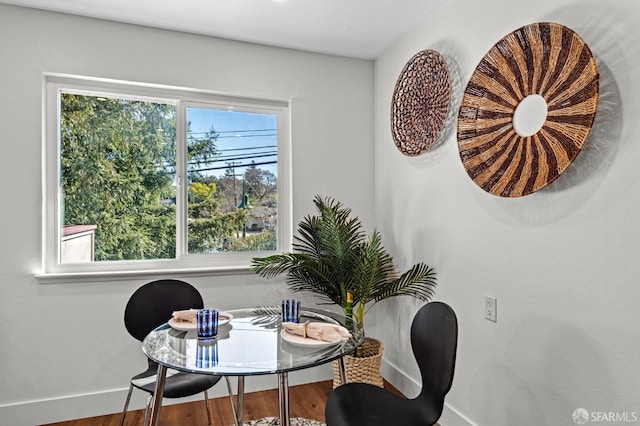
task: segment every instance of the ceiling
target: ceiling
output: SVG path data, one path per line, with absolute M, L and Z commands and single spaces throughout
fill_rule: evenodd
M 387 47 L 446 0 L 173 0 L 0 0 L 3 3 L 128 23 L 277 46 L 365 59 L 375 59 Z

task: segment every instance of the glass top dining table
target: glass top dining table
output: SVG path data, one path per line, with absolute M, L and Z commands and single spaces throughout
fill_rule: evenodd
M 159 364 L 157 381 L 148 425 L 156 425 L 159 418 L 167 368 L 194 373 L 238 377 L 236 412 L 236 424 L 242 424 L 244 388 L 244 377 L 254 375 L 277 374 L 280 410 L 280 425 L 289 425 L 288 372 L 314 367 L 335 360 L 339 361 L 341 378 L 344 383 L 344 365 L 342 357 L 353 352 L 364 340 L 363 330 L 353 321 L 340 314 L 323 309 L 302 307 L 301 321 L 330 323 L 346 327 L 352 336 L 336 344 L 309 339 L 293 339 L 290 335 L 282 333 L 280 307 L 269 306 L 229 310 L 225 311 L 233 318 L 227 323 L 219 326 L 217 338 L 210 340 L 198 339 L 196 330 L 182 327 L 173 328 L 168 322 L 153 330 L 143 341 L 142 348 L 146 356 Z

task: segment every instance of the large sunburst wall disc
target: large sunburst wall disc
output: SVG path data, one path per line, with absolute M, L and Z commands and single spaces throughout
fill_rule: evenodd
M 396 146 L 405 156 L 417 156 L 426 152 L 436 146 L 445 127 L 451 100 L 451 88 L 449 70 L 446 60 L 437 52 L 433 50 L 423 50 L 412 57 L 407 63 L 401 72 L 396 83 L 393 95 L 391 108 L 392 134 Z
M 571 29 L 557 23 L 535 23 L 520 28 L 504 37 L 483 58 L 472 75 L 463 95 L 458 117 L 458 145 L 462 162 L 471 179 L 486 192 L 503 197 L 517 197 L 530 194 L 548 185 L 562 174 L 579 153 L 592 127 L 597 108 L 599 93 L 599 74 L 595 60 L 587 44 Z M 524 99 L 539 95 L 546 101 L 547 113 L 539 130 L 531 135 L 523 135 L 514 129 L 513 114 Z

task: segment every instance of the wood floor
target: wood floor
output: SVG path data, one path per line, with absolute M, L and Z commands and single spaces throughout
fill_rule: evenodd
M 332 381 L 324 381 L 314 383 L 290 387 L 289 397 L 291 417 L 301 417 L 324 422 L 324 411 L 327 398 L 332 389 Z M 163 406 L 159 423 L 163 426 L 186 426 L 207 425 L 207 417 L 203 401 Z M 270 416 L 279 416 L 278 391 L 275 389 L 266 391 L 247 393 L 245 397 L 244 419 L 247 420 Z M 228 397 L 210 399 L 212 420 L 212 426 L 227 426 L 233 424 L 233 415 Z M 50 424 L 46 426 L 120 426 L 121 413 Z M 125 426 L 142 425 L 144 417 L 144 410 L 127 412 Z M 385 388 L 400 394 L 397 390 L 385 382 Z

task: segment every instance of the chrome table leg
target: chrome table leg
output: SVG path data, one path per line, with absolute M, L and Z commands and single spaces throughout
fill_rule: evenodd
M 162 364 L 158 365 L 156 380 L 156 385 L 152 402 L 151 410 L 151 414 L 149 417 L 149 426 L 157 426 L 160 414 L 162 403 L 164 389 L 166 378 L 167 367 Z
M 288 372 L 283 372 L 278 374 L 278 381 L 280 412 L 280 426 L 290 426 L 289 400 L 288 383 Z
M 236 425 L 242 425 L 243 420 L 244 390 L 244 376 L 238 376 L 237 381 L 237 389 L 236 410 L 237 408 L 236 415 Z

